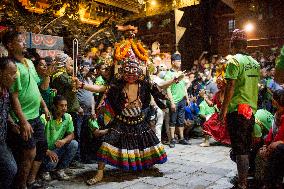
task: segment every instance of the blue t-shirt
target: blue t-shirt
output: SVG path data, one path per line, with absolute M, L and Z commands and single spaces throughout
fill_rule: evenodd
M 190 102 L 190 105 L 185 107 L 185 119 L 188 120 L 193 120 L 197 117 L 195 116 L 198 116 L 199 110 L 199 108 L 197 104 L 193 102 Z

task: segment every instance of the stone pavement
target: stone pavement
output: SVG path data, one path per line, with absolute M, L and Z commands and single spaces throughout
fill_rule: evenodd
M 86 188 L 95 189 L 228 189 L 232 187 L 229 181 L 236 173 L 236 165 L 229 159 L 229 147 L 215 145 L 206 148 L 198 146 L 202 141 L 202 139 L 191 139 L 192 146 L 185 146 L 177 144 L 175 148 L 172 149 L 166 146 L 166 151 L 168 155 L 168 162 L 164 164 L 154 166 L 157 168 L 139 172 L 129 172 L 121 171 L 107 165 L 104 181 L 94 186 L 89 187 L 83 182 L 94 175 L 97 167 L 96 164 L 86 164 L 84 169 L 73 170 L 73 176 L 71 181 L 59 181 L 55 180 L 49 183 L 48 189 L 88 189 Z

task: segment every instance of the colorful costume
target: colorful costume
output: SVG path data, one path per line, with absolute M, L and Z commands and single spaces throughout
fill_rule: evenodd
M 111 121 L 108 125 L 110 131 L 104 137 L 102 145 L 98 151 L 97 156 L 97 160 L 117 167 L 126 170 L 141 170 L 150 167 L 155 164 L 160 164 L 167 161 L 167 156 L 163 147 L 156 136 L 154 131 L 150 128 L 146 122 L 145 115 L 150 103 L 151 95 L 153 96 L 158 106 L 162 109 L 166 108 L 166 107 L 162 100 L 167 99 L 163 92 L 156 85 L 149 82 L 145 77 L 143 70 L 146 66 L 147 57 L 147 53 L 140 43 L 135 43 L 133 39 L 131 38 L 122 41 L 119 45 L 116 46 L 115 57 L 115 81 L 110 84 L 110 89 L 106 92 L 105 105 L 105 109 L 111 117 Z M 127 94 L 132 92 L 131 91 L 127 93 L 124 88 L 128 81 L 138 85 L 137 97 L 135 101 L 130 102 Z
M 221 143 L 228 144 L 230 144 L 231 143 L 229 135 L 225 122 L 222 123 L 222 122 L 218 120 L 218 112 L 215 112 L 203 125 L 203 132 L 208 135 L 209 135 L 215 139 L 217 141 Z M 224 84 L 224 78 L 225 74 L 226 64 L 222 64 L 218 66 L 216 74 L 217 82 L 218 83 L 219 82 Z M 212 100 L 212 102 L 215 106 L 216 104 L 217 109 L 220 110 L 222 105 L 222 102 L 220 101 L 221 91 L 218 91 L 214 96 Z
M 224 144 L 230 144 L 230 139 L 227 128 L 225 122 L 223 124 L 222 122 L 218 120 L 218 112 L 216 112 L 204 123 L 203 128 L 203 132 L 208 135 L 209 135 L 215 139 L 217 141 Z M 219 99 L 220 93 L 221 92 L 217 92 L 214 96 L 212 101 L 214 105 L 215 103 L 217 107 L 219 110 L 221 107 L 221 103 Z

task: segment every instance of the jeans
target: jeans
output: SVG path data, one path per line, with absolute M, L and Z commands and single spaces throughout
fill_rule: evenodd
M 76 112 L 73 112 L 69 114 L 73 117 L 72 118 L 74 126 L 74 132 L 75 138 L 78 143 L 77 153 L 76 154 L 75 159 L 79 161 L 81 161 L 81 151 L 80 153 L 81 149 L 80 147 L 81 145 L 81 133 L 83 121 L 83 116 L 81 116 L 77 113 Z
M 55 152 L 57 154 L 59 161 L 57 162 L 52 162 L 50 158 L 51 157 L 46 156 L 44 159 L 42 164 L 44 172 L 45 171 L 51 171 L 55 169 L 63 169 L 67 168 L 73 159 L 77 151 L 78 147 L 78 142 L 75 140 L 73 140 L 69 143 L 64 145 L 63 147 L 54 149 L 53 152 Z
M 10 150 L 7 146 L 5 142 L 0 142 L 0 188 L 3 189 L 10 189 L 13 181 L 13 179 L 17 172 L 17 165 L 15 160 Z
M 184 126 L 185 112 L 186 103 L 186 99 L 185 98 L 180 101 L 181 102 L 176 103 L 176 111 L 174 112 L 170 110 L 170 127 L 175 127 L 175 126 L 179 127 L 183 127 Z

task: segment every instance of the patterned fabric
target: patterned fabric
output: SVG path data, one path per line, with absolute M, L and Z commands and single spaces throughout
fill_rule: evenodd
M 165 151 L 154 131 L 149 126 L 144 115 L 141 111 L 149 107 L 150 103 L 150 95 L 152 94 L 158 105 L 160 105 L 163 109 L 166 105 L 161 102 L 167 99 L 163 92 L 158 94 L 159 89 L 154 85 L 144 81 L 140 83 L 139 100 L 142 104 L 142 108 L 129 109 L 126 114 L 125 104 L 128 102 L 123 92 L 124 83 L 118 83 L 115 85 L 111 85 L 106 97 L 115 115 L 115 117 L 113 121 L 109 123 L 109 133 L 103 137 L 103 142 L 97 153 L 97 160 L 106 163 L 125 170 L 140 170 L 151 167 L 155 164 L 161 164 L 167 161 L 167 156 Z M 120 113 L 124 109 L 124 115 Z
M 6 91 L 4 91 L 4 92 L 0 99 L 0 131 L 0 142 L 2 142 L 6 140 L 7 132 L 7 122 L 8 116 L 10 105 L 9 93 Z
M 142 81 L 140 84 L 139 97 L 142 104 L 142 110 L 144 110 L 149 107 L 150 104 L 151 96 L 152 95 L 156 103 L 160 109 L 165 109 L 166 105 L 163 100 L 168 100 L 168 98 L 166 94 L 155 84 L 151 83 L 148 81 Z M 112 83 L 109 90 L 106 95 L 106 97 L 115 115 L 120 113 L 125 104 L 127 99 L 126 98 L 123 92 L 123 89 L 124 85 L 121 81 L 117 81 L 117 83 Z
M 133 125 L 128 125 L 119 120 L 115 120 L 111 126 L 109 134 L 105 136 L 104 141 L 102 145 L 98 151 L 97 156 L 98 160 L 103 162 L 125 170 L 140 170 L 151 167 L 155 164 L 161 164 L 167 161 L 167 156 L 163 146 L 161 144 L 156 136 L 154 131 L 147 125 L 145 121 L 139 124 Z
M 231 38 L 231 42 L 234 41 L 247 41 L 247 36 L 244 30 L 236 29 L 235 29 L 232 34 Z
M 129 117 L 135 117 L 141 114 L 141 109 L 140 107 L 128 108 L 127 107 L 122 110 L 122 115 Z

